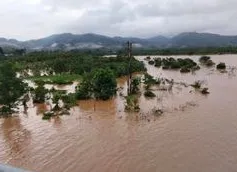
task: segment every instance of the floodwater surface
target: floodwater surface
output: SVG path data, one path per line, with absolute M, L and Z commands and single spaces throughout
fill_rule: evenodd
M 153 90 L 158 97 L 150 101 L 141 96 L 140 101 L 141 113 L 146 115 L 145 119 L 136 117 L 140 114 L 124 113 L 124 98 L 119 96 L 109 101 L 78 101 L 78 107 L 72 108 L 70 116 L 57 117 L 48 121 L 43 121 L 42 116 L 36 114 L 45 107 L 42 105 L 29 108 L 28 113 L 13 117 L 0 120 L 0 162 L 30 170 L 40 172 L 129 172 L 134 171 L 139 172 L 182 172 L 186 171 L 199 172 L 207 171 L 211 172 L 236 171 L 237 167 L 237 79 L 234 72 L 222 73 L 213 69 L 203 68 L 195 73 L 181 74 L 177 71 L 166 71 L 147 65 L 149 73 L 156 77 L 164 76 L 168 78 L 172 78 L 176 81 L 191 84 L 197 80 L 205 80 L 205 86 L 209 88 L 210 95 L 204 96 L 188 87 L 186 88 L 175 84 L 172 92 Z M 237 66 L 237 55 L 212 55 L 212 60 L 217 63 L 222 61 L 231 66 Z M 153 108 L 162 108 L 165 112 L 162 116 L 156 117 L 149 115 Z M 119 78 L 117 86 L 126 88 L 126 78 Z M 196 61 L 199 57 L 193 56 Z M 136 57 L 141 60 L 145 57 Z

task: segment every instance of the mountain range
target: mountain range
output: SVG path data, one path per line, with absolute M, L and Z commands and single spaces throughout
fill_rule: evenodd
M 49 50 L 53 50 L 62 49 L 67 50 L 89 48 L 89 49 L 104 48 L 112 48 L 114 49 L 124 47 L 125 43 L 129 41 L 133 42 L 134 47 L 143 48 L 167 48 L 174 47 L 178 48 L 189 47 L 210 47 L 233 46 L 237 46 L 237 36 L 227 36 L 209 33 L 185 32 L 172 37 L 157 36 L 145 39 L 144 38 L 126 37 L 110 37 L 91 33 L 78 35 L 76 34 L 67 33 L 51 35 L 51 36 L 39 39 L 24 41 L 20 41 L 13 39 L 0 38 L 0 47 L 25 48 L 29 50 L 43 50 L 41 49 Z

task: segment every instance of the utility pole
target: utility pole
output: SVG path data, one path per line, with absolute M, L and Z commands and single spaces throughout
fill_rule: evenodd
M 127 44 L 128 58 L 128 71 L 127 86 L 127 94 L 128 96 L 131 92 L 131 82 L 132 78 L 131 69 L 132 53 L 132 43 L 128 41 Z

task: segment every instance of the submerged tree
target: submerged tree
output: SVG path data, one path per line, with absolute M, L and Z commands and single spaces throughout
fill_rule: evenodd
M 45 96 L 48 92 L 48 90 L 44 88 L 44 84 L 43 83 L 39 83 L 38 86 L 33 92 L 34 95 L 33 98 L 34 103 L 44 103 L 45 101 Z
M 117 84 L 116 82 L 116 78 L 112 70 L 108 69 L 99 69 L 95 71 L 93 76 L 92 81 L 93 92 L 96 99 L 99 99 L 106 100 L 112 97 L 116 92 L 116 88 Z
M 87 99 L 95 97 L 93 98 L 99 99 L 106 100 L 112 97 L 116 92 L 116 86 L 117 86 L 116 82 L 116 78 L 112 70 L 110 69 L 98 69 L 93 72 L 84 76 L 82 83 L 79 86 L 77 92 L 77 99 Z
M 0 96 L 0 104 L 4 105 L 3 106 L 1 109 L 2 114 L 9 114 L 13 112 L 12 110 L 16 105 L 17 100 L 19 100 L 22 95 L 26 92 L 27 85 L 20 79 L 16 77 L 16 72 L 14 69 L 13 65 L 10 63 L 6 63 L 0 66 L 0 91 L 1 89 Z
M 91 82 L 92 74 L 85 74 L 83 77 L 82 81 L 81 82 L 77 88 L 76 97 L 79 100 L 83 100 L 90 99 L 92 96 L 92 84 Z
M 137 77 L 135 78 L 133 78 L 131 82 L 131 94 L 137 94 L 139 91 L 139 86 L 141 82 L 141 78 Z
M 199 62 L 203 65 L 209 67 L 211 67 L 216 64 L 211 60 L 211 57 L 207 56 L 203 56 L 199 58 Z
M 220 63 L 215 67 L 218 69 L 222 70 L 226 69 L 226 64 L 222 62 Z

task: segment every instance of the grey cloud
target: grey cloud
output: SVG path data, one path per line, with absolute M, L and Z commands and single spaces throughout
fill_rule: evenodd
M 159 0 L 99 0 L 27 0 L 23 1 L 15 0 L 10 1 L 0 1 L 0 22 L 5 24 L 0 29 L 0 37 L 14 37 L 22 39 L 36 38 L 45 36 L 56 33 L 65 32 L 82 33 L 91 32 L 113 36 L 117 35 L 124 36 L 131 36 L 148 37 L 161 34 L 166 35 L 172 35 L 177 33 L 190 31 L 205 32 L 210 32 L 224 34 L 237 34 L 237 12 L 235 9 L 237 5 L 237 1 L 235 0 Z
M 203 0 L 202 1 L 198 0 L 191 0 L 193 1 L 187 0 L 182 0 L 176 1 L 173 0 L 169 1 L 162 1 L 163 3 L 159 1 L 155 1 L 148 3 L 142 3 L 137 5 L 136 7 L 136 11 L 137 11 L 143 16 L 159 16 L 163 17 L 176 16 L 189 15 L 210 14 L 214 14 L 219 11 L 223 12 L 224 11 L 229 12 L 235 10 L 236 4 L 237 6 L 237 1 L 229 0 L 228 2 L 226 1 L 218 0 L 220 1 L 214 0 L 209 0 L 208 2 Z

